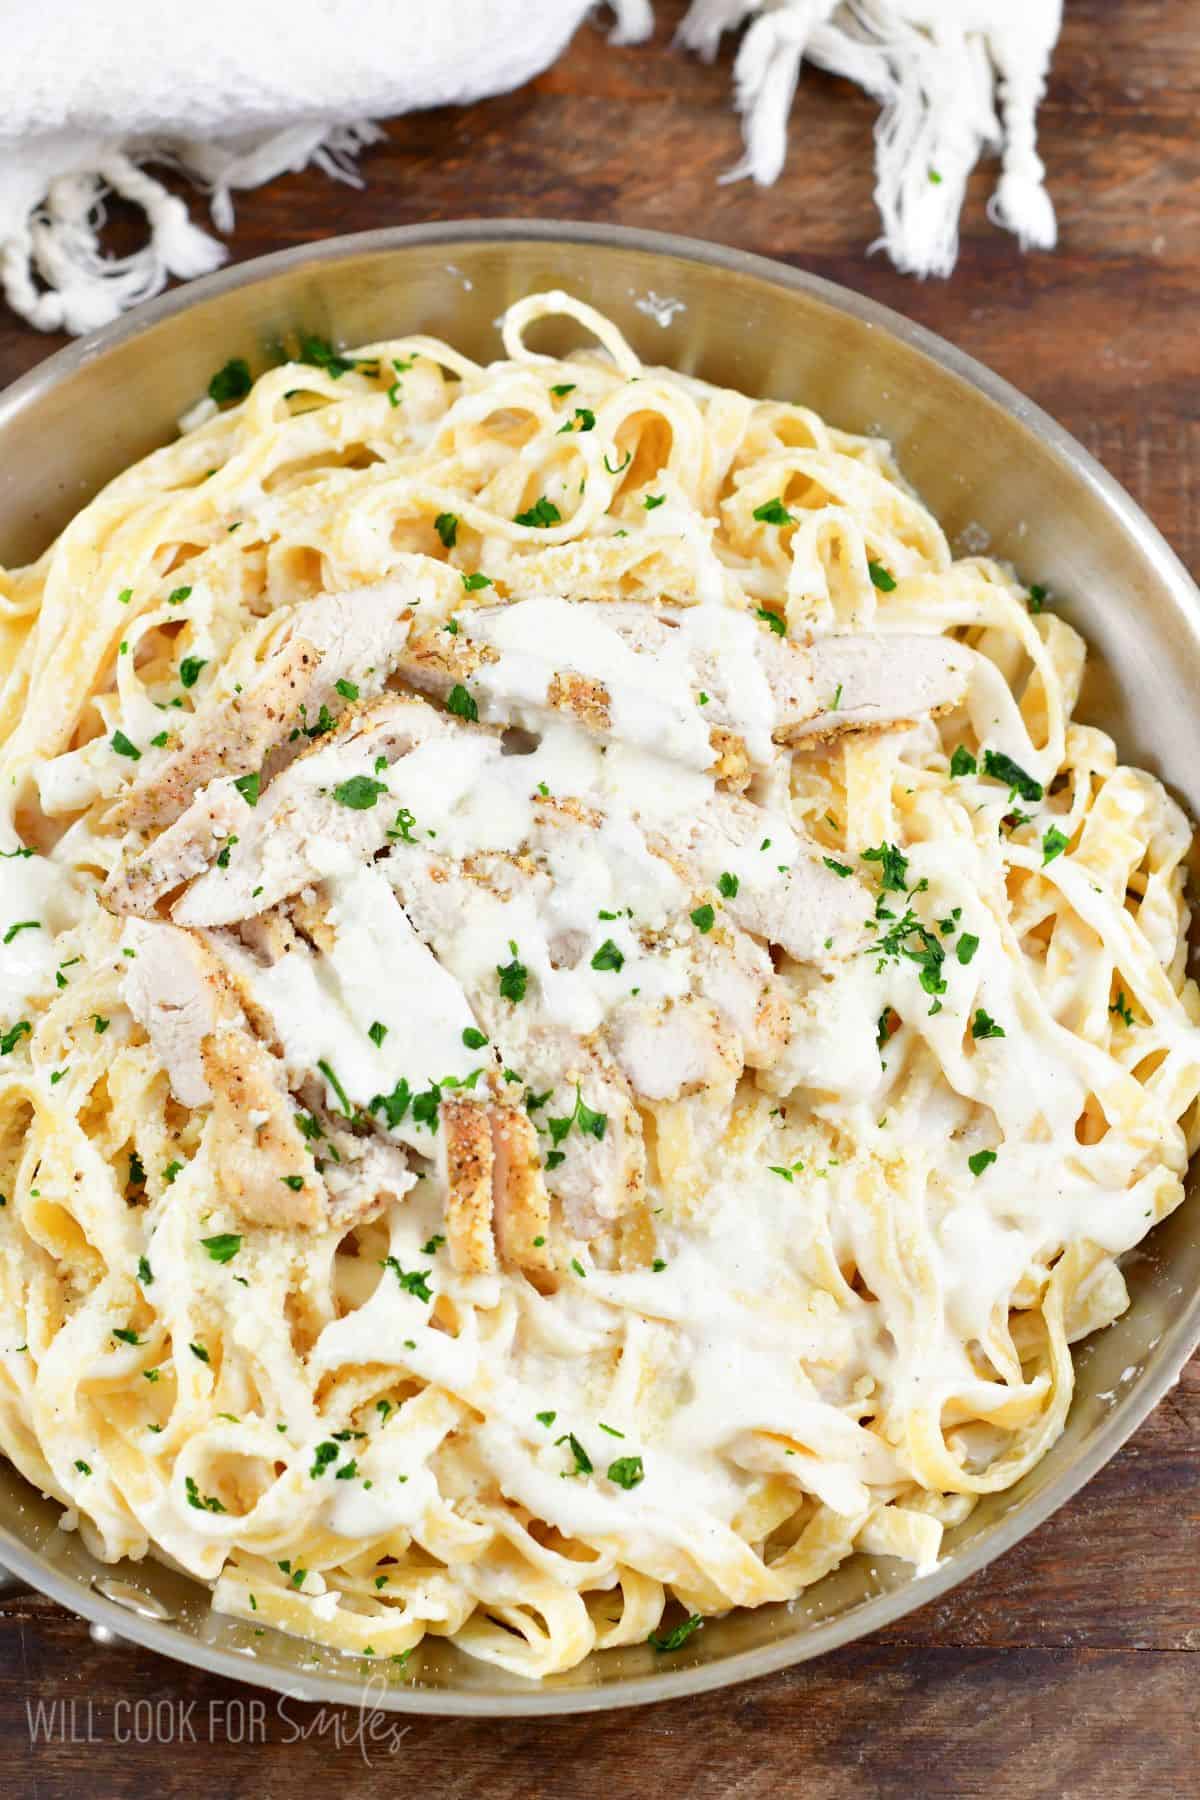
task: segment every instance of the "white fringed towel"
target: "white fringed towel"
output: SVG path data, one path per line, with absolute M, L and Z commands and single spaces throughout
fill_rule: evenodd
M 358 182 L 356 155 L 382 134 L 376 121 L 418 108 L 465 102 L 520 86 L 555 60 L 590 9 L 591 0 L 209 0 L 195 7 L 162 0 L 7 0 L 0 80 L 0 282 L 9 305 L 39 329 L 87 332 L 162 289 L 169 277 L 188 278 L 219 266 L 227 251 L 147 169 L 150 163 L 173 165 L 209 192 L 216 230 L 233 228 L 232 194 L 314 161 L 333 177 Z M 957 255 L 957 226 L 968 174 L 985 150 L 1002 157 L 990 214 L 1029 247 L 1055 244 L 1055 221 L 1035 143 L 1036 112 L 1061 20 L 1061 0 L 694 0 L 679 32 L 683 44 L 711 58 L 724 32 L 745 27 L 735 64 L 735 100 L 743 121 L 746 154 L 726 178 L 774 182 L 784 165 L 792 104 L 804 61 L 850 78 L 878 100 L 876 197 L 884 227 L 879 242 L 903 271 L 949 275 Z M 105 257 L 100 240 L 104 197 L 111 191 L 142 207 L 149 231 L 145 247 L 122 259 Z M 653 29 L 652 0 L 607 0 L 614 42 L 637 42 Z

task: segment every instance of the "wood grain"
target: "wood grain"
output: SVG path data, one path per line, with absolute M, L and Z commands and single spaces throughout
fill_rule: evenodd
M 391 1783 L 436 1795 L 723 1796 L 1062 1796 L 1064 1800 L 1200 1794 L 1199 1663 L 1200 1366 L 1194 1364 L 1142 1430 L 1086 1491 L 994 1568 L 864 1644 L 732 1692 L 640 1711 L 546 1724 L 415 1720 L 395 1742 L 358 1742 L 355 1714 L 292 1704 L 281 1717 L 268 1696 L 256 1741 L 230 1741 L 251 1691 L 121 1646 L 96 1647 L 82 1624 L 36 1596 L 0 1604 L 0 1794 L 125 1796 L 366 1794 Z M 1024 258 L 986 219 L 987 174 L 971 182 L 959 268 L 951 282 L 914 283 L 865 250 L 877 228 L 871 193 L 872 104 L 845 84 L 807 71 L 801 83 L 788 168 L 775 189 L 716 185 L 739 151 L 727 53 L 709 68 L 671 46 L 683 0 L 661 0 L 655 45 L 615 51 L 586 26 L 561 64 L 524 91 L 459 111 L 434 111 L 391 122 L 387 141 L 365 157 L 366 189 L 356 192 L 308 171 L 239 198 L 235 258 L 376 225 L 468 216 L 581 217 L 688 232 L 780 258 L 869 293 L 947 336 L 1015 382 L 1078 435 L 1147 510 L 1194 569 L 1200 558 L 1195 506 L 1200 448 L 1197 336 L 1200 20 L 1194 0 L 1071 0 L 1040 129 L 1062 231 L 1057 253 Z M 29 369 L 57 344 L 0 314 L 0 382 Z M 77 1736 L 91 1723 L 94 1742 L 67 1742 L 60 1709 L 53 1741 L 31 1746 L 26 1704 L 75 1700 Z M 132 1701 L 167 1702 L 174 1742 L 120 1742 Z M 116 209 L 113 242 L 129 242 L 134 225 Z

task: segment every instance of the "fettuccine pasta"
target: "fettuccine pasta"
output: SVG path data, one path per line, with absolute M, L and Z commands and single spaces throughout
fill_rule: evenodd
M 842 433 L 799 404 L 755 399 L 640 362 L 610 321 L 559 293 L 523 299 L 502 320 L 503 357 L 484 366 L 425 336 L 338 353 L 314 338 L 255 382 L 235 358 L 175 441 L 110 482 L 33 566 L 0 572 L 0 1448 L 104 1560 L 159 1555 L 211 1585 L 216 1609 L 353 1655 L 403 1661 L 428 1633 L 528 1678 L 646 1638 L 670 1655 L 712 1614 L 792 1599 L 856 1551 L 933 1568 L 946 1529 L 1031 1469 L 1061 1432 L 1072 1394 L 1072 1346 L 1128 1305 L 1119 1259 L 1181 1201 L 1200 1093 L 1200 1004 L 1186 970 L 1188 821 L 1154 778 L 1120 763 L 1110 737 L 1073 719 L 1086 651 L 1045 595 L 989 559 L 958 559 L 880 441 Z M 582 347 L 561 361 L 529 346 L 544 316 L 575 320 Z

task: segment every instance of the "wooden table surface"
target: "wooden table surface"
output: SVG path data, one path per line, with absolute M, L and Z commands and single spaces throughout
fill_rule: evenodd
M 265 1716 L 238 1713 L 253 1692 L 125 1646 L 96 1646 L 84 1625 L 37 1596 L 0 1602 L 0 1795 L 183 1795 L 363 1794 L 389 1781 L 433 1795 L 723 1796 L 1065 1796 L 1199 1795 L 1200 1568 L 1196 1497 L 1200 1474 L 1200 1365 L 1194 1362 L 1152 1418 L 1084 1493 L 1005 1559 L 939 1602 L 864 1642 L 792 1671 L 707 1698 L 553 1723 L 400 1722 L 394 1742 L 359 1743 L 355 1715 L 266 1699 Z M 709 68 L 670 45 L 682 0 L 661 0 L 655 44 L 617 51 L 586 25 L 563 61 L 526 90 L 463 110 L 397 120 L 362 165 L 369 185 L 357 192 L 309 171 L 238 198 L 235 259 L 368 226 L 470 216 L 581 217 L 692 233 L 785 260 L 871 294 L 950 338 L 1017 384 L 1083 439 L 1148 512 L 1195 571 L 1200 557 L 1194 490 L 1200 477 L 1197 334 L 1200 16 L 1195 0 L 1071 0 L 1041 123 L 1041 145 L 1060 219 L 1060 249 L 1027 257 L 986 221 L 987 174 L 973 181 L 954 279 L 918 285 L 864 251 L 877 229 L 871 194 L 872 104 L 846 84 L 804 73 L 788 170 L 773 189 L 715 183 L 739 152 L 727 54 Z M 57 348 L 0 308 L 0 386 Z M 47 1741 L 31 1745 L 27 1705 L 75 1700 L 73 1737 L 60 1705 Z M 158 1702 L 159 1742 L 130 1742 L 135 1700 Z

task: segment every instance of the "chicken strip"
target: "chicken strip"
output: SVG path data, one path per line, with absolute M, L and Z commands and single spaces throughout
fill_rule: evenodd
M 144 850 L 122 860 L 106 883 L 105 902 L 115 911 L 148 915 L 163 897 L 194 877 L 200 877 L 173 910 L 178 923 L 190 925 L 228 924 L 262 911 L 337 867 L 357 867 L 386 841 L 393 811 L 383 804 L 387 785 L 378 778 L 394 761 L 454 732 L 455 723 L 417 699 L 385 696 L 347 716 L 334 734 L 306 750 L 261 796 L 241 790 L 232 778 L 218 778 L 203 789 L 182 816 Z
M 352 699 L 366 700 L 379 693 L 408 637 L 416 588 L 411 578 L 318 598 L 288 610 L 261 661 L 229 691 L 223 684 L 208 695 L 185 726 L 181 745 L 149 763 L 144 774 L 110 806 L 105 824 L 114 829 L 158 830 L 175 821 L 190 803 L 197 790 L 218 777 L 238 777 L 260 770 L 262 787 L 306 746 L 310 733 L 327 728 Z
M 128 922 L 123 947 L 132 952 L 123 978 L 124 998 L 133 1016 L 143 1027 L 181 1105 L 211 1109 L 204 1137 L 213 1169 L 216 1196 L 247 1223 L 284 1228 L 350 1227 L 409 1190 L 415 1180 L 400 1153 L 380 1145 L 380 1154 L 345 1156 L 327 1183 L 315 1166 L 309 1141 L 299 1127 L 285 1067 L 252 1030 L 241 1003 L 237 976 L 213 948 L 191 933 L 163 923 Z
M 456 684 L 468 688 L 483 718 L 495 723 L 530 723 L 547 713 L 565 714 L 591 734 L 655 751 L 743 786 L 754 767 L 767 767 L 782 747 L 858 729 L 891 727 L 957 704 L 963 699 L 973 652 L 945 637 L 904 634 L 826 638 L 804 647 L 782 637 L 763 619 L 726 607 L 658 609 L 637 605 L 540 598 L 465 610 L 456 636 L 428 635 L 413 640 L 400 655 L 397 669 L 409 682 L 443 699 Z

